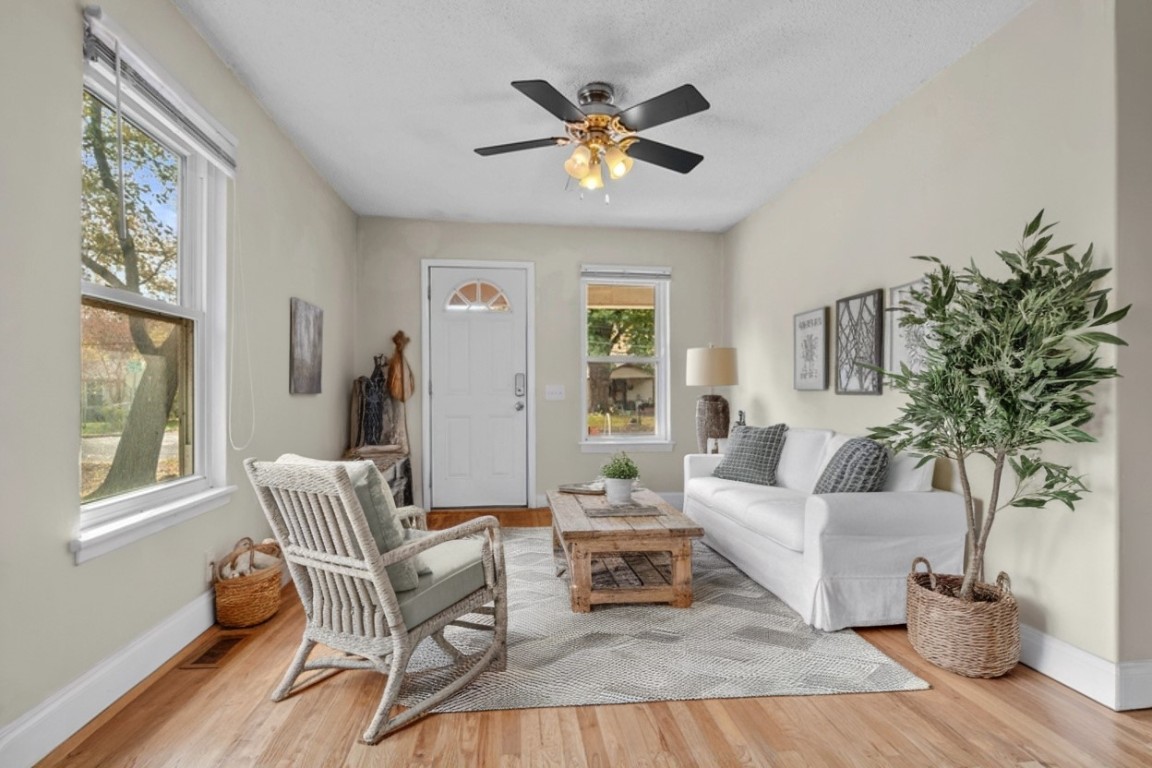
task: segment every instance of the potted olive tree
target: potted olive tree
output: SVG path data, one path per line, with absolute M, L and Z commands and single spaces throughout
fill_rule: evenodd
M 906 367 L 886 373 L 890 387 L 908 395 L 900 415 L 891 425 L 873 428 L 871 435 L 898 450 L 954 461 L 963 495 L 968 527 L 967 556 L 963 575 L 944 576 L 914 571 L 909 578 L 908 626 L 911 643 L 922 656 L 942 667 L 970 676 L 993 677 L 1007 672 L 1019 659 L 1019 626 L 1017 607 L 1004 573 L 995 585 L 982 581 L 987 540 L 998 513 L 1009 507 L 1042 507 L 1056 501 L 1072 509 L 1088 488 L 1069 466 L 1044 459 L 1039 450 L 1046 442 L 1089 443 L 1096 439 L 1082 428 L 1093 416 L 1092 387 L 1118 375 L 1114 367 L 1101 364 L 1096 354 L 1100 344 L 1125 344 L 1123 340 L 1100 329 L 1124 318 L 1130 307 L 1109 311 L 1106 290 L 1095 286 L 1111 270 L 1094 268 L 1091 245 L 1079 258 L 1072 255 L 1073 245 L 1051 247 L 1053 225 L 1042 226 L 1043 210 L 1025 226 L 1019 249 L 996 253 L 1009 273 L 1002 280 L 986 275 L 973 264 L 956 273 L 936 257 L 918 256 L 934 265 L 920 288 L 898 309 L 900 326 L 925 332 L 924 364 L 916 372 Z M 971 482 L 970 461 L 988 460 L 992 473 L 981 516 Z
M 639 474 L 638 467 L 626 453 L 620 452 L 612 457 L 600 470 L 604 480 L 606 497 L 608 502 L 614 504 L 625 504 L 631 502 L 631 495 L 634 483 Z

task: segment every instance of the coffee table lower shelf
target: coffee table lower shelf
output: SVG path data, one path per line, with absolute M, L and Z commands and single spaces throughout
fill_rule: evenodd
M 691 540 L 681 539 L 662 541 L 634 541 L 622 540 L 598 542 L 593 545 L 578 541 L 565 545 L 554 530 L 554 553 L 557 577 L 569 574 L 572 610 L 576 612 L 589 612 L 593 605 L 631 603 L 667 603 L 675 607 L 686 608 L 692 606 L 691 559 Z

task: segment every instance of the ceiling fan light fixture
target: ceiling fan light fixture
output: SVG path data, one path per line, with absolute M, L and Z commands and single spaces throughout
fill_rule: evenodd
M 618 146 L 614 145 L 607 148 L 605 152 L 605 161 L 608 167 L 610 177 L 614 180 L 622 178 L 631 170 L 634 161 Z
M 565 171 L 573 178 L 579 180 L 585 179 L 589 174 L 591 170 L 591 164 L 592 154 L 588 147 L 583 144 L 579 144 L 574 150 L 570 157 L 565 161 L 564 166 Z
M 598 158 L 594 158 L 590 164 L 588 172 L 579 182 L 579 186 L 586 190 L 596 190 L 604 188 L 604 183 L 601 171 L 601 165 Z

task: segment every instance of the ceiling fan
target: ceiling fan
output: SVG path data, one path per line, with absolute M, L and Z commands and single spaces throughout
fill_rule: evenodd
M 563 167 L 584 189 L 595 190 L 603 187 L 602 166 L 607 166 L 610 178 L 619 179 L 628 173 L 635 159 L 685 174 L 697 166 L 703 159 L 701 155 L 638 136 L 640 131 L 706 110 L 711 106 L 693 85 L 686 84 L 621 111 L 614 104 L 614 86 L 603 82 L 591 82 L 578 92 L 579 108 L 545 80 L 512 81 L 512 86 L 564 122 L 566 135 L 478 148 L 475 153 L 486 156 L 549 146 L 577 145 Z

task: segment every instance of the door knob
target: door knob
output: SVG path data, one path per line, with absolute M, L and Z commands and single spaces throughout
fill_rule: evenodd
M 515 406 L 514 406 L 516 411 L 521 411 L 525 408 L 525 404 L 521 401 L 516 401 Z

